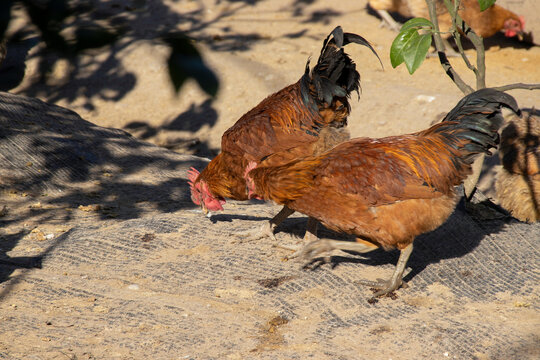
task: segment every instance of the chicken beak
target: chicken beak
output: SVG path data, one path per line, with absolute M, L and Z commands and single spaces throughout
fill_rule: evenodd
M 201 205 L 202 209 L 202 210 L 205 216 L 207 216 L 207 215 L 209 211 L 205 205 L 204 203 Z

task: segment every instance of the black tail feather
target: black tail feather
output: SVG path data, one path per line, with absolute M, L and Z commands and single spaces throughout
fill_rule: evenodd
M 360 84 L 360 75 L 356 69 L 356 65 L 349 56 L 344 52 L 343 47 L 348 44 L 355 43 L 368 47 L 377 57 L 382 67 L 382 63 L 378 55 L 369 42 L 362 37 L 358 35 L 350 33 L 343 33 L 342 27 L 338 26 L 330 33 L 324 41 L 318 61 L 311 72 L 311 77 L 309 71 L 309 59 L 306 65 L 306 71 L 302 81 L 302 94 L 304 98 L 304 102 L 314 108 L 324 102 L 329 106 L 335 97 L 344 98 L 350 96 L 351 92 L 355 91 L 359 92 Z M 316 99 L 310 99 L 310 92 Z
M 506 107 L 513 111 L 521 117 L 521 112 L 515 99 L 511 96 L 501 91 L 490 88 L 486 88 L 474 92 L 462 98 L 454 108 L 446 116 L 442 121 L 456 121 L 460 118 L 471 113 L 494 112 L 501 109 L 501 107 Z
M 466 163 L 472 162 L 474 156 L 473 155 L 484 152 L 489 154 L 489 149 L 497 146 L 499 142 L 499 138 L 498 131 L 504 122 L 501 108 L 506 107 L 521 116 L 521 112 L 515 99 L 511 96 L 503 92 L 489 88 L 479 90 L 468 95 L 461 99 L 455 107 L 446 116 L 441 124 L 436 128 L 435 132 L 448 132 L 449 136 L 468 140 L 471 141 L 461 148 L 468 154 L 464 154 L 468 159 Z M 444 123 L 448 123 L 446 127 Z

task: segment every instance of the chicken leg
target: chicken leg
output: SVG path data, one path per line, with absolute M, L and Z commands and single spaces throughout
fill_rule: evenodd
M 318 221 L 314 218 L 308 217 L 305 234 L 303 240 L 297 242 L 297 244 L 301 242 L 303 244 L 308 244 L 317 240 L 318 239 L 317 235 Z M 288 246 L 286 245 L 282 245 L 276 242 L 273 246 L 278 247 L 288 250 L 296 252 L 294 253 L 300 252 L 304 247 L 300 245 L 292 245 Z M 290 257 L 286 256 L 285 258 L 287 261 Z
M 366 285 L 379 290 L 380 291 L 375 292 L 372 298 L 375 298 L 380 296 L 385 295 L 399 288 L 402 284 L 402 279 L 403 273 L 409 257 L 412 252 L 413 248 L 413 244 L 411 242 L 408 246 L 401 250 L 400 255 L 393 274 L 389 280 L 385 281 L 374 281 L 362 280 L 358 281 L 359 284 Z
M 320 254 L 330 252 L 334 250 L 346 250 L 361 253 L 371 252 L 379 247 L 377 245 L 361 240 L 355 242 L 349 241 L 344 241 L 328 239 L 319 239 L 308 244 L 303 248 L 290 256 L 289 259 L 296 258 L 303 258 L 308 260 L 308 263 L 302 267 L 304 267 L 313 261 L 314 258 Z M 330 262 L 330 255 L 328 254 L 324 257 L 324 262 Z
M 308 244 L 317 240 L 317 236 L 318 222 L 315 218 L 309 217 L 307 223 L 306 230 L 304 238 L 304 243 Z
M 360 253 L 366 253 L 378 249 L 377 245 L 361 240 L 355 242 L 326 239 L 320 239 L 310 243 L 301 250 L 289 257 L 290 258 L 300 257 L 309 259 L 308 264 L 312 262 L 315 257 L 320 254 L 329 252 L 333 250 L 343 250 L 352 251 Z M 374 294 L 374 298 L 387 294 L 399 288 L 402 283 L 402 276 L 409 257 L 413 249 L 412 243 L 400 251 L 401 253 L 392 276 L 388 281 L 369 281 L 365 280 L 359 281 L 360 284 L 370 286 L 379 290 Z M 330 262 L 330 255 L 326 255 L 323 261 Z
M 396 31 L 394 32 L 399 32 L 402 26 L 402 24 L 401 24 L 395 20 L 393 18 L 386 10 L 376 10 L 376 11 L 381 18 L 382 19 L 379 27 L 387 27 L 391 30 Z
M 259 229 L 253 230 L 248 230 L 248 231 L 235 234 L 238 237 L 247 237 L 245 238 L 236 240 L 232 242 L 238 243 L 249 242 L 268 237 L 274 242 L 273 246 L 282 248 L 288 250 L 297 252 L 302 248 L 299 246 L 288 246 L 279 244 L 274 233 L 275 228 L 289 216 L 295 212 L 284 205 L 280 212 L 269 221 L 264 223 Z M 317 235 L 318 221 L 310 216 L 306 226 L 306 231 L 303 240 L 303 244 L 311 242 L 317 239 Z

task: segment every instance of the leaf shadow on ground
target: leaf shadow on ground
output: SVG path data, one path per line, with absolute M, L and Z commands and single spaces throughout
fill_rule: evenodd
M 7 254 L 14 249 L 22 238 L 31 235 L 32 230 L 43 224 L 54 224 L 58 226 L 69 223 L 94 225 L 142 217 L 143 213 L 156 212 L 165 213 L 193 207 L 187 182 L 187 169 L 192 166 L 203 167 L 206 162 L 195 157 L 180 155 L 162 148 L 137 140 L 122 130 L 102 128 L 84 120 L 72 111 L 29 98 L 2 93 L 0 97 L 0 162 L 4 165 L 0 171 L 0 194 L 7 207 L 0 218 L 0 282 L 5 280 L 14 269 L 39 266 L 40 255 L 33 257 L 12 257 Z
M 133 121 L 125 125 L 124 129 L 139 139 L 148 140 L 161 132 L 165 132 L 170 134 L 174 132 L 195 133 L 205 126 L 212 127 L 216 124 L 218 117 L 217 111 L 214 107 L 211 99 L 203 99 L 199 104 L 192 103 L 188 109 L 180 114 L 172 120 L 165 121 L 163 125 L 155 126 L 148 121 L 142 120 Z M 211 158 L 215 157 L 219 151 L 209 148 L 207 143 L 191 136 L 186 139 L 185 135 L 180 137 L 170 136 L 160 141 L 157 145 L 182 153 L 189 153 L 204 157 Z
M 125 67 L 121 59 L 138 43 L 148 43 L 152 46 L 167 45 L 166 39 L 172 34 L 176 34 L 178 24 L 182 24 L 182 33 L 193 39 L 196 44 L 202 44 L 213 51 L 222 52 L 241 52 L 249 50 L 260 41 L 274 41 L 280 37 L 270 37 L 256 32 L 238 33 L 231 28 L 229 19 L 241 11 L 254 5 L 254 1 L 222 0 L 210 5 L 199 3 L 182 11 L 178 11 L 174 8 L 175 2 L 169 4 L 159 1 L 94 1 L 90 7 L 85 1 L 78 0 L 71 3 L 77 14 L 65 24 L 65 29 L 75 29 L 91 24 L 106 24 L 107 28 L 115 29 L 120 36 L 113 44 L 97 49 L 87 50 L 77 56 L 65 58 L 66 62 L 60 63 L 61 57 L 40 44 L 42 40 L 40 35 L 30 23 L 18 28 L 17 36 L 7 34 L 14 40 L 8 44 L 8 55 L 14 58 L 8 62 L 17 65 L 23 77 L 29 48 L 36 46 L 37 51 L 32 51 L 27 59 L 38 59 L 38 72 L 18 93 L 23 95 L 42 98 L 49 102 L 65 101 L 69 103 L 79 102 L 87 110 L 92 111 L 96 109 L 96 100 L 119 101 L 135 88 L 138 76 L 136 72 Z M 308 12 L 306 6 L 314 4 L 316 0 L 293 0 L 291 6 L 283 10 L 308 18 L 303 23 L 320 22 L 328 22 L 330 17 L 339 13 L 325 14 L 315 11 Z M 16 4 L 12 15 L 13 21 L 24 22 L 24 6 Z M 213 126 L 215 122 L 215 117 L 197 117 L 195 123 L 199 122 Z M 305 35 L 307 29 L 295 33 L 282 35 L 283 38 L 294 38 Z M 26 51 L 17 51 L 28 38 L 33 38 L 32 44 L 26 46 Z M 189 114 L 183 113 L 173 120 L 175 126 Z M 47 79 L 51 72 L 57 72 L 61 78 Z M 202 103 L 190 105 L 194 107 L 207 106 L 205 98 Z M 12 81 L 5 90 L 13 88 L 16 83 Z

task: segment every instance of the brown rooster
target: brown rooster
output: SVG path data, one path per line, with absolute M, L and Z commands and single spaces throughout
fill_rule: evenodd
M 478 0 L 461 0 L 460 7 L 458 13 L 463 20 L 473 29 L 476 34 L 484 38 L 490 37 L 503 30 L 506 37 L 523 36 L 525 22 L 523 17 L 519 16 L 508 10 L 495 4 L 482 12 L 479 5 Z M 398 31 L 400 27 L 388 13 L 388 11 L 397 12 L 405 17 L 420 17 L 429 19 L 429 14 L 426 2 L 425 0 L 368 0 L 369 4 L 393 30 Z M 452 24 L 452 20 L 443 0 L 435 0 L 440 31 L 446 33 L 450 31 Z
M 317 63 L 310 73 L 309 59 L 304 74 L 299 81 L 269 96 L 254 108 L 245 114 L 230 128 L 222 136 L 221 153 L 209 163 L 201 173 L 192 168 L 188 175 L 190 184 L 192 201 L 203 208 L 204 212 L 222 210 L 226 198 L 238 200 L 247 200 L 248 196 L 244 176 L 246 166 L 251 162 L 257 163 L 273 154 L 266 162 L 269 166 L 289 162 L 295 158 L 310 155 L 317 151 L 321 152 L 335 145 L 332 139 L 340 138 L 330 135 L 334 130 L 346 126 L 350 108 L 349 99 L 351 92 L 359 90 L 360 76 L 356 69 L 356 65 L 344 51 L 343 46 L 354 43 L 366 46 L 379 58 L 372 46 L 363 37 L 350 33 L 344 33 L 338 25 L 325 40 Z M 295 211 L 285 208 L 269 222 L 263 226 L 261 234 L 273 237 L 274 228 Z M 318 141 L 323 129 L 327 135 L 324 141 Z
M 330 229 L 357 235 L 357 242 L 320 239 L 310 243 L 297 254 L 311 260 L 319 254 L 336 249 L 365 253 L 381 247 L 386 250 L 398 247 L 401 252 L 395 271 L 388 282 L 364 282 L 369 285 L 380 289 L 374 296 L 386 294 L 401 286 L 403 271 L 413 248 L 413 241 L 416 236 L 436 229 L 451 215 L 459 198 L 455 189 L 471 171 L 471 166 L 476 154 L 487 152 L 490 147 L 495 147 L 499 139 L 497 131 L 503 122 L 501 107 L 505 106 L 519 113 L 515 98 L 494 89 L 482 89 L 463 98 L 441 123 L 435 125 L 426 130 L 408 135 L 387 137 L 379 139 L 358 138 L 347 141 L 318 156 L 310 156 L 281 166 L 269 167 L 248 165 L 246 179 L 251 196 L 259 196 L 314 218 Z

